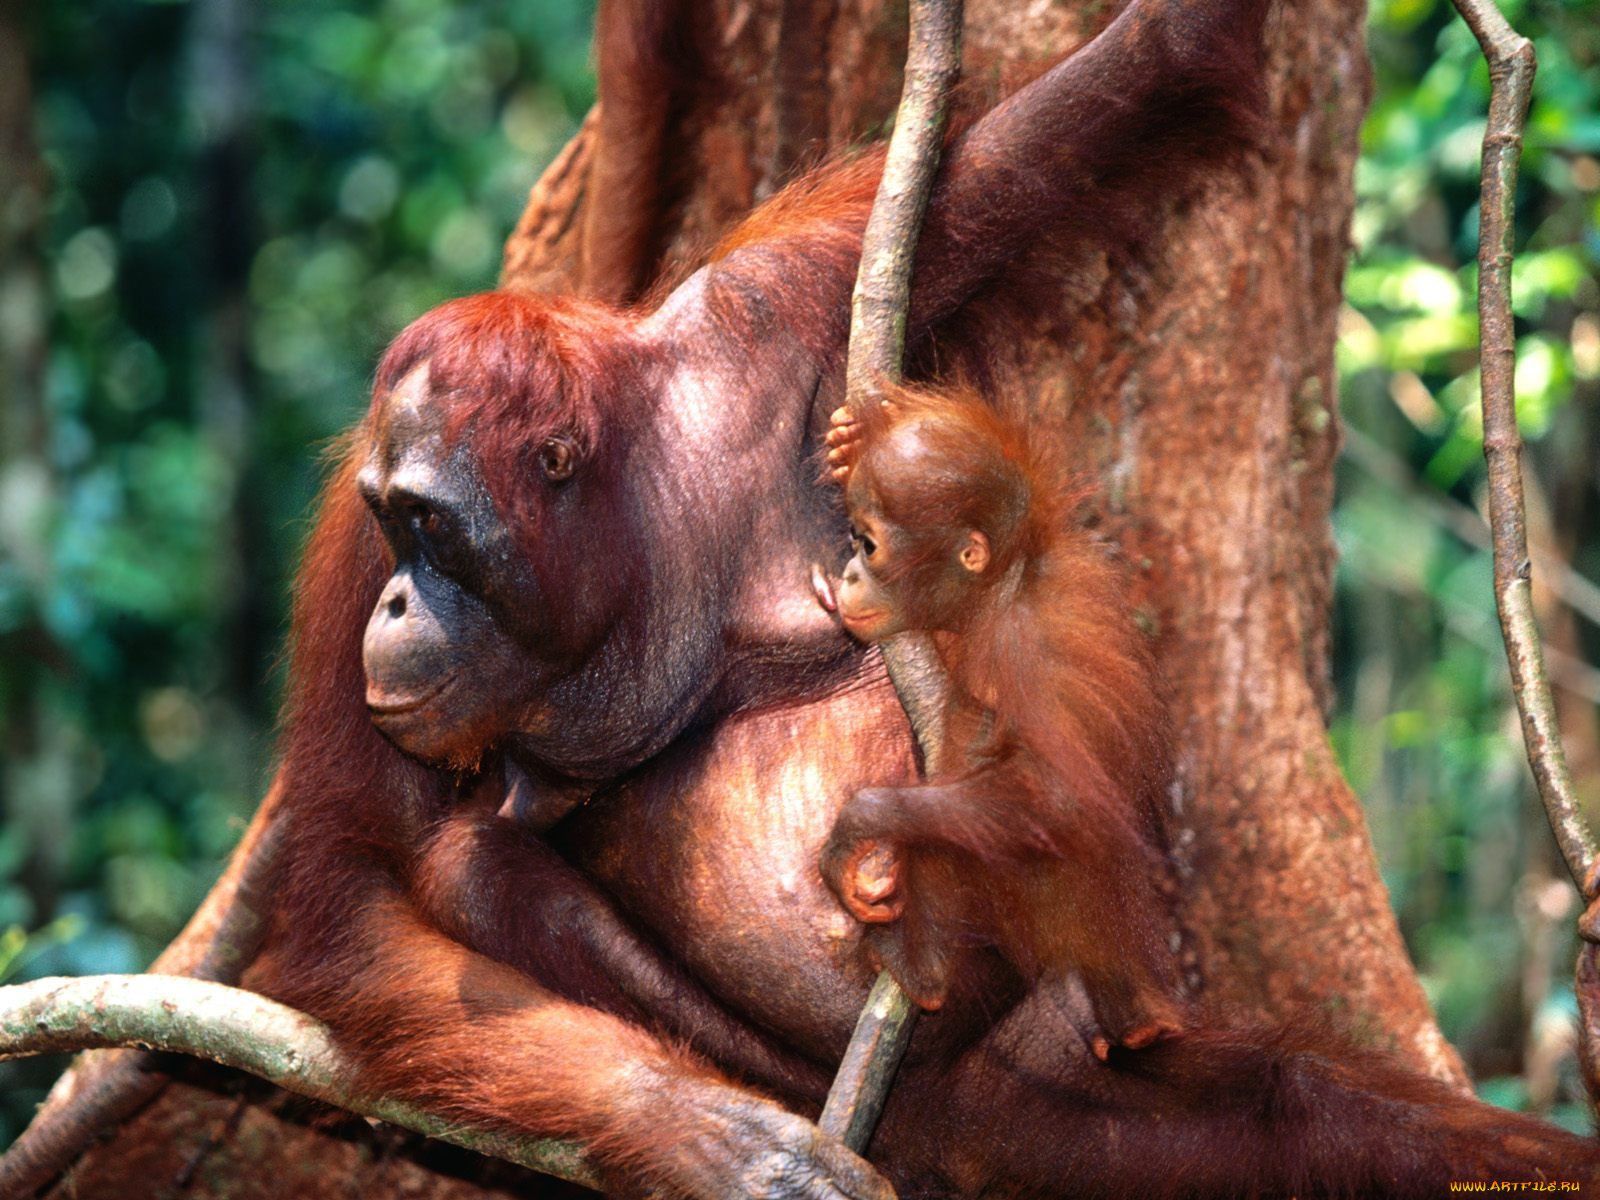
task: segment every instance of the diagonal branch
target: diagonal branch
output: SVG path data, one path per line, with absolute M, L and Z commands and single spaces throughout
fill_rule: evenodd
M 202 980 L 171 976 L 139 975 L 44 979 L 0 989 L 0 1059 L 100 1047 L 129 1046 L 186 1054 L 244 1071 L 303 1096 L 590 1187 L 599 1186 L 578 1148 L 566 1142 L 514 1136 L 453 1122 L 397 1100 L 351 1093 L 346 1083 L 356 1072 L 333 1042 L 327 1028 L 309 1016 L 248 991 Z

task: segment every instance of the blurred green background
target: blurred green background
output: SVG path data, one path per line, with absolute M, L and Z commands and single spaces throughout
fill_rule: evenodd
M 268 778 L 288 585 L 320 472 L 318 451 L 361 410 L 371 369 L 386 339 L 434 303 L 494 284 L 500 248 L 541 165 L 564 143 L 594 96 L 588 49 L 593 0 L 108 0 L 76 5 L 0 0 L 0 53 L 25 33 L 30 79 L 0 67 L 0 624 L 0 979 L 140 969 L 178 929 L 212 882 Z M 1482 501 L 1473 304 L 1477 158 L 1488 79 L 1469 35 L 1440 0 L 1380 0 L 1371 17 L 1378 90 L 1364 140 L 1352 267 L 1339 351 L 1349 440 L 1339 471 L 1335 742 L 1354 786 L 1367 799 L 1386 881 L 1441 1019 L 1492 1099 L 1581 1121 L 1571 1057 L 1574 904 L 1528 782 L 1493 615 Z M 1539 601 L 1574 764 L 1588 799 L 1600 789 L 1600 597 L 1600 429 L 1600 2 L 1547 0 L 1503 6 L 1537 45 L 1541 65 L 1522 179 L 1516 295 L 1533 538 L 1548 560 Z M 0 1063 L 0 1146 L 17 1133 L 61 1062 Z

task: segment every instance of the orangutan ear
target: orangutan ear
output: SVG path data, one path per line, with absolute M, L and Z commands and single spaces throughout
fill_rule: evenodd
M 968 532 L 966 543 L 959 552 L 959 559 L 963 567 L 974 574 L 982 573 L 987 567 L 991 559 L 990 545 L 986 535 L 979 531 L 973 530 Z

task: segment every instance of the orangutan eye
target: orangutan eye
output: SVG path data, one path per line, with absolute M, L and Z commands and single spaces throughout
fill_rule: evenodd
M 577 457 L 575 448 L 571 442 L 563 438 L 550 438 L 541 445 L 539 452 L 539 465 L 546 479 L 553 483 L 561 482 L 571 477 L 576 467 Z
M 446 575 L 453 575 L 462 565 L 464 560 L 457 523 L 448 509 L 438 506 L 436 502 L 409 494 L 400 494 L 395 497 L 391 508 L 379 520 L 389 526 L 400 525 L 409 530 L 409 547 L 406 552 L 416 554 Z
M 397 520 L 410 528 L 413 535 L 425 541 L 434 538 L 441 532 L 443 521 L 436 508 L 428 501 L 408 493 L 397 493 L 392 500 L 392 520 Z

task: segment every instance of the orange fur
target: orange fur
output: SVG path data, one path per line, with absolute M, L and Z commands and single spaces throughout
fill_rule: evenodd
M 838 997 L 815 983 L 789 1006 L 789 1027 L 711 995 L 705 947 L 689 944 L 712 906 L 751 901 L 793 908 L 794 893 L 661 892 L 626 912 L 552 847 L 501 819 L 454 771 L 410 760 L 375 731 L 364 702 L 363 631 L 385 584 L 389 554 L 355 487 L 365 448 L 353 442 L 329 489 L 299 577 L 280 784 L 288 849 L 271 950 L 252 982 L 326 1021 L 360 1070 L 359 1086 L 519 1133 L 581 1138 L 613 1194 L 816 1196 L 851 1166 L 841 1147 L 718 1068 L 753 1080 L 805 1111 L 843 1038 Z M 815 400 L 838 388 L 856 261 L 881 159 L 868 153 L 817 174 L 757 212 L 672 303 L 674 319 L 572 299 L 494 295 L 447 304 L 400 336 L 378 373 L 381 390 L 424 360 L 512 540 L 519 564 L 551 584 L 546 603 L 506 604 L 503 619 L 563 613 L 600 594 L 626 618 L 649 612 L 613 675 L 580 650 L 549 698 L 551 718 L 595 754 L 588 780 L 612 801 L 640 788 L 662 798 L 617 851 L 628 865 L 660 852 L 661 835 L 698 811 L 743 814 L 735 839 L 809 838 L 810 827 L 774 831 L 755 793 L 718 794 L 699 773 L 734 703 L 750 710 L 795 699 L 749 664 L 824 656 L 816 677 L 838 685 L 839 644 L 734 646 L 724 596 L 780 573 L 751 529 L 778 528 L 800 546 L 838 536 L 824 503 L 805 488 L 806 437 Z M 1004 1015 L 988 993 L 957 1063 L 909 1060 L 872 1150 L 903 1195 L 1232 1195 L 1246 1192 L 1434 1195 L 1443 1178 L 1523 1178 L 1558 1162 L 1593 1180 L 1593 1145 L 1450 1096 L 1393 1071 L 1352 1072 L 1254 1041 L 1179 1037 L 1102 1063 L 1065 1043 L 1089 1019 L 1040 986 Z M 989 711 L 1005 716 L 984 744 L 1017 790 L 933 809 L 935 821 L 896 825 L 935 897 L 942 879 L 961 905 L 933 928 L 976 936 L 1017 911 L 1042 924 L 1005 934 L 1014 957 L 1068 953 L 1086 974 L 1106 978 L 1122 960 L 1103 932 L 1129 912 L 1159 941 L 1158 842 L 1146 828 L 1164 772 L 1163 724 L 1142 645 L 1126 621 L 1116 569 L 1087 537 L 1055 533 L 1024 596 L 946 645 L 964 689 L 956 744 L 973 745 Z M 1135 255 L 1161 214 L 1239 156 L 1260 76 L 1261 0 L 1141 0 L 1137 9 L 952 143 L 920 241 L 908 334 L 914 362 L 982 361 L 984 342 L 1009 336 L 996 300 L 1030 301 L 1018 275 L 1059 285 L 1058 264 Z M 901 746 L 831 746 L 775 737 L 734 748 L 722 776 L 817 779 L 830 791 L 901 762 Z M 655 71 L 664 88 L 695 73 L 673 62 L 662 15 L 619 0 L 603 23 L 608 37 L 642 40 L 600 47 L 602 69 Z M 621 454 L 672 395 L 756 441 L 736 471 L 678 444 L 667 421 L 631 460 Z M 656 252 L 654 226 L 624 214 L 616 259 L 591 263 L 613 294 L 630 295 Z M 554 432 L 577 444 L 587 470 L 555 499 L 537 486 L 539 445 Z M 795 956 L 757 912 L 742 915 L 734 971 Z M 1015 899 L 1029 889 L 1076 888 L 1082 911 Z M 643 83 L 620 120 L 654 122 Z M 661 519 L 661 495 L 696 497 L 675 522 Z M 670 666 L 701 688 L 651 690 Z M 997 881 L 992 891 L 974 883 L 972 857 Z M 667 581 L 633 570 L 645 550 Z M 593 831 L 600 802 L 568 819 Z M 1385 1141 L 1398 1125 L 1420 1150 Z M 1083 884 L 1056 868 L 1083 859 Z
M 951 681 L 945 762 L 926 788 L 870 789 L 845 807 L 829 847 L 830 883 L 849 889 L 841 868 L 854 844 L 886 841 L 903 851 L 904 919 L 872 933 L 870 943 L 913 994 L 936 1004 L 963 948 L 987 942 L 1031 976 L 1071 968 L 1083 976 L 1102 1028 L 1119 1044 L 1138 1044 L 1182 1024 L 1171 922 L 1162 888 L 1160 793 L 1168 771 L 1167 719 L 1149 649 L 1131 617 L 1120 570 L 1106 550 L 1073 519 L 1084 493 L 1031 446 L 1025 430 L 1006 422 L 972 393 L 901 388 L 861 420 L 849 465 L 852 517 L 860 503 L 877 509 L 893 535 L 880 583 L 910 628 L 932 629 Z M 994 554 L 985 571 L 947 583 L 955 548 L 972 529 L 984 534 Z M 891 463 L 897 432 L 916 442 L 910 468 Z

